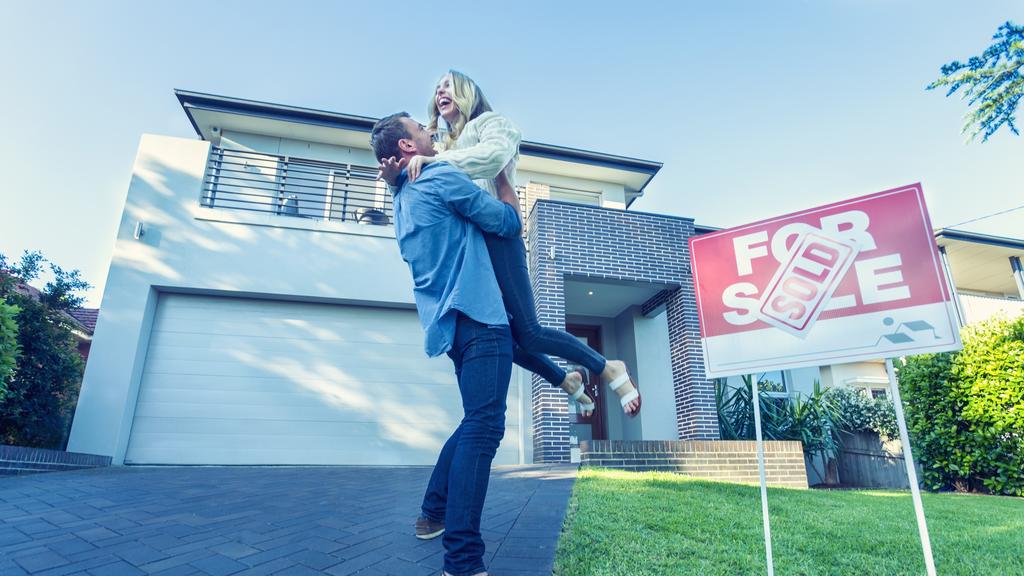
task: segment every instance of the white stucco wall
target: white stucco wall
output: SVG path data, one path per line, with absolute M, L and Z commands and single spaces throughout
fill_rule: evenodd
M 831 380 L 831 386 L 856 385 L 863 386 L 867 385 L 881 387 L 888 387 L 888 378 L 883 360 L 875 362 L 860 362 L 841 364 L 835 364 L 829 367 L 829 372 Z
M 258 152 L 331 162 L 356 164 L 366 166 L 376 166 L 377 162 L 369 148 L 357 148 L 305 141 L 287 138 L 224 130 L 221 139 L 220 146 L 226 148 Z
M 633 323 L 636 346 L 636 377 L 643 401 L 641 413 L 637 418 L 642 420 L 642 440 L 678 440 L 678 434 L 674 387 L 672 375 L 667 317 L 667 313 L 663 311 L 659 314 L 649 318 L 639 314 L 639 309 L 634 309 Z
M 613 333 L 609 335 L 615 339 L 617 348 L 619 352 L 617 359 L 625 362 L 631 375 L 639 382 L 639 372 L 637 348 L 637 339 L 635 331 L 635 320 L 636 312 L 635 307 L 631 307 L 621 313 L 615 320 Z M 643 424 L 646 415 L 643 409 L 640 414 L 633 417 L 624 416 L 617 394 L 605 386 L 608 411 L 616 413 L 619 417 L 621 429 L 621 437 L 612 439 L 633 440 L 642 440 L 644 428 Z
M 411 277 L 406 264 L 402 261 L 390 226 L 372 226 L 202 208 L 199 201 L 209 148 L 209 142 L 144 134 L 141 140 L 116 240 L 98 322 L 67 450 L 112 456 L 115 464 L 122 464 L 132 421 L 158 291 L 184 292 L 393 307 L 413 308 Z M 137 224 L 141 222 L 146 233 L 139 239 L 132 237 Z M 509 436 L 517 435 L 510 423 Z
M 621 185 L 598 181 L 523 170 L 517 170 L 516 184 L 524 186 L 531 182 L 551 186 L 568 188 L 587 191 L 599 192 L 601 196 L 601 206 L 607 208 L 626 209 L 626 199 L 625 188 Z
M 787 374 L 788 387 L 790 392 L 797 392 L 806 395 L 813 393 L 815 380 L 819 382 L 824 390 L 825 385 L 822 381 L 821 372 L 818 367 L 807 367 L 789 370 Z

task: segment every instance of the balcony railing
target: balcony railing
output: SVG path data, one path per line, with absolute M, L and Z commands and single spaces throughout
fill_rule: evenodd
M 211 152 L 204 181 L 201 205 L 205 207 L 267 213 L 288 217 L 382 225 L 393 223 L 392 199 L 383 182 L 377 181 L 377 167 L 325 162 L 316 160 L 214 147 Z
M 959 296 L 965 318 L 965 323 L 969 324 L 986 320 L 1000 314 L 1012 318 L 1024 314 L 1024 301 L 1010 298 L 960 293 Z

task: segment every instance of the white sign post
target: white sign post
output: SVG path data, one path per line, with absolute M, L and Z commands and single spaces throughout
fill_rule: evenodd
M 760 488 L 766 556 L 768 576 L 774 576 L 773 556 L 770 526 L 767 493 L 764 450 L 761 421 L 759 394 L 757 388 L 757 383 L 753 383 L 753 388 L 754 410 L 756 445 L 759 473 Z
M 916 184 L 690 238 L 690 256 L 698 309 L 706 375 L 712 377 L 957 350 L 962 347 L 952 298 L 944 276 L 920 185 Z M 895 372 L 891 360 L 886 363 L 928 575 L 936 574 Z M 758 388 L 753 384 L 755 423 L 768 572 L 773 575 L 773 566 Z
M 903 453 L 913 500 L 919 532 L 925 559 L 927 576 L 935 576 L 936 572 L 931 548 L 929 535 L 922 504 L 916 471 L 911 451 L 910 443 L 898 387 L 898 382 L 894 367 L 891 359 L 886 359 L 885 363 L 890 385 L 890 390 L 893 400 Z

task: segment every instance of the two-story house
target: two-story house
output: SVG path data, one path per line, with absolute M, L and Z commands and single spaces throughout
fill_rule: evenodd
M 199 139 L 143 135 L 134 165 L 68 450 L 112 456 L 114 464 L 430 464 L 462 413 L 449 359 L 425 357 L 409 274 L 394 241 L 390 195 L 377 177 L 367 135 L 376 119 L 183 91 L 175 92 Z M 580 419 L 562 391 L 516 368 L 508 399 L 507 429 L 496 464 L 570 461 L 580 440 L 717 440 L 713 385 L 704 376 L 686 240 L 696 232 L 692 219 L 628 210 L 661 167 L 661 163 L 524 141 L 517 176 L 527 221 L 530 268 L 542 323 L 567 329 L 610 357 L 625 359 L 645 398 L 641 416 L 629 420 L 593 377 L 591 389 L 600 401 L 595 417 Z

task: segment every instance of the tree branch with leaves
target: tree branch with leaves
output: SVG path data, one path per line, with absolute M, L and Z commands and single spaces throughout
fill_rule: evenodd
M 1018 26 L 1008 21 L 999 27 L 993 38 L 995 42 L 980 55 L 972 57 L 965 63 L 954 61 L 941 67 L 941 76 L 926 88 L 930 90 L 941 87 L 948 87 L 947 97 L 960 91 L 961 98 L 967 100 L 969 110 L 965 115 L 965 123 L 961 133 L 969 133 L 969 141 L 975 140 L 980 133 L 983 142 L 1005 125 L 1012 133 L 1019 136 L 1019 132 L 1015 123 L 1015 114 L 1024 92 L 1024 26 Z

